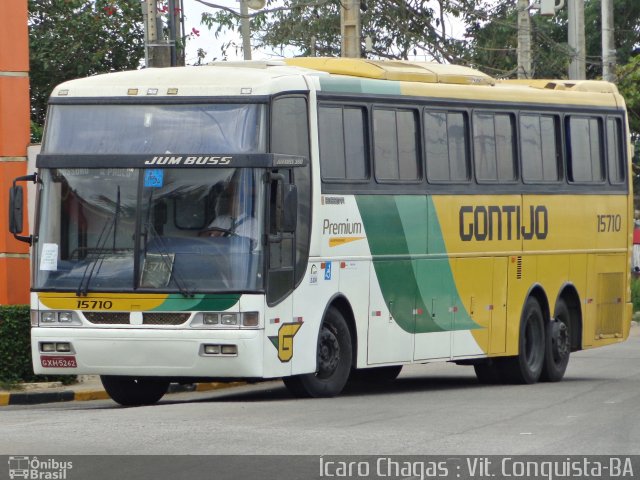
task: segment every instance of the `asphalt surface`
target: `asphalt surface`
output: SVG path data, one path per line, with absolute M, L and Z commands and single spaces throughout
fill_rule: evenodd
M 472 368 L 445 364 L 435 364 L 406 367 L 396 382 L 384 387 L 349 388 L 342 396 L 332 399 L 293 399 L 279 381 L 206 392 L 189 392 L 167 395 L 157 406 L 123 408 L 108 400 L 5 406 L 0 409 L 0 454 L 12 455 L 115 454 L 163 455 L 182 454 L 291 454 L 332 455 L 365 454 L 371 455 L 428 454 L 544 454 L 640 454 L 640 328 L 634 326 L 630 340 L 622 344 L 573 354 L 565 379 L 558 383 L 541 383 L 530 386 L 486 386 L 478 384 Z

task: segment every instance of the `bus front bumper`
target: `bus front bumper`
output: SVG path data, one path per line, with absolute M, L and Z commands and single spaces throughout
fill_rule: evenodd
M 117 375 L 179 377 L 261 378 L 263 374 L 263 360 L 264 330 L 175 330 L 119 329 L 55 328 L 33 327 L 31 332 L 33 365 L 35 374 L 58 375 Z

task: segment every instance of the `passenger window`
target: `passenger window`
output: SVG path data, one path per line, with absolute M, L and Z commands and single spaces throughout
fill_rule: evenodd
M 558 126 L 559 120 L 557 116 L 547 115 L 523 114 L 520 118 L 521 152 L 522 164 L 522 175 L 524 182 L 535 183 L 557 182 L 560 178 L 560 167 L 559 130 Z
M 604 167 L 603 162 L 601 122 L 598 118 L 590 117 L 580 117 L 574 116 L 568 118 L 569 159 L 568 157 L 569 180 L 573 182 L 584 183 L 601 182 L 604 178 Z
M 512 181 L 516 179 L 515 158 L 515 141 L 513 117 L 509 114 L 477 113 L 473 115 L 474 141 L 474 158 L 477 181 Z
M 321 176 L 325 180 L 366 180 L 369 176 L 369 171 L 365 144 L 365 121 L 366 117 L 365 110 L 359 107 L 346 107 L 320 106 L 319 111 L 319 128 Z
M 426 110 L 424 116 L 425 149 L 427 166 L 427 177 L 430 182 L 467 182 L 469 178 L 469 155 L 466 114 L 458 112 L 430 111 Z
M 373 114 L 374 132 L 374 155 L 376 180 L 384 181 L 418 181 L 421 177 L 421 171 L 419 163 L 417 125 L 416 113 L 412 110 L 398 110 L 376 109 Z
M 617 184 L 624 183 L 626 175 L 625 174 L 626 169 L 625 166 L 623 144 L 624 146 L 621 122 L 619 119 L 611 118 L 607 120 L 607 153 L 609 172 L 609 179 L 612 184 Z

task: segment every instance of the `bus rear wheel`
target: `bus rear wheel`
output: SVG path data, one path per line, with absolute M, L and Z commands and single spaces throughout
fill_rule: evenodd
M 521 318 L 519 337 L 519 352 L 517 356 L 513 357 L 502 358 L 499 363 L 500 375 L 507 383 L 524 384 L 534 384 L 540 379 L 545 359 L 545 330 L 542 310 L 538 301 L 534 297 L 529 297 L 524 306 Z
M 541 380 L 553 382 L 560 381 L 563 377 L 568 364 L 571 350 L 570 319 L 570 312 L 564 300 L 560 299 L 557 303 L 554 315 L 554 320 L 547 323 L 546 328 L 545 351 L 544 366 L 542 372 Z
M 160 400 L 168 390 L 169 385 L 169 381 L 152 377 L 113 376 L 101 375 L 101 381 L 106 391 L 113 400 L 123 406 L 137 406 L 154 404 Z
M 329 307 L 319 333 L 317 348 L 317 369 L 315 373 L 292 376 L 283 378 L 283 382 L 290 392 L 299 397 L 332 397 L 338 395 L 346 385 L 351 370 L 352 360 L 352 349 L 350 332 L 342 313 L 334 307 Z

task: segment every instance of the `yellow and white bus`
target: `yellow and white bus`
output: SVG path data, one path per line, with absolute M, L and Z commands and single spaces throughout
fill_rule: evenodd
M 150 404 L 162 398 L 170 382 L 281 378 L 294 394 L 314 397 L 339 395 L 350 377 L 376 381 L 393 379 L 405 364 L 447 361 L 473 366 L 480 381 L 530 383 L 561 380 L 572 351 L 622 342 L 629 334 L 631 311 L 629 283 L 632 229 L 631 158 L 625 103 L 612 83 L 592 81 L 498 81 L 470 68 L 438 64 L 352 59 L 302 58 L 273 62 L 219 63 L 211 66 L 144 70 L 104 75 L 64 83 L 53 90 L 37 173 L 26 178 L 38 186 L 35 234 L 22 237 L 22 187 L 14 183 L 11 231 L 32 245 L 32 352 L 36 374 L 99 374 L 110 397 L 124 405 Z

